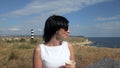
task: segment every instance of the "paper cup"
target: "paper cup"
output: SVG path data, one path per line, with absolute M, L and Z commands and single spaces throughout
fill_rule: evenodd
M 75 61 L 69 60 L 70 61 L 66 61 L 66 65 L 75 65 L 77 63 Z

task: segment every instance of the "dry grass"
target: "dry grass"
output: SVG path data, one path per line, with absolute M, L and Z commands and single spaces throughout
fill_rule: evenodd
M 30 43 L 30 41 L 28 40 L 24 42 L 16 41 L 9 42 L 3 41 L 1 39 L 3 38 L 1 37 L 0 36 L 0 68 L 32 68 L 32 56 L 34 47 L 40 43 L 42 43 L 41 37 L 35 39 L 38 41 L 34 43 Z M 80 41 L 77 40 L 84 40 L 82 39 L 77 38 L 73 37 L 71 37 L 67 39 L 72 43 L 73 43 L 73 47 L 74 47 L 76 60 L 77 64 L 76 63 L 77 67 L 78 68 L 85 68 L 90 64 L 94 63 L 105 57 L 108 57 L 118 61 L 120 61 L 120 49 L 118 48 L 119 49 L 111 48 L 107 48 L 91 47 L 93 46 L 87 47 L 89 46 L 82 47 L 78 45 L 74 44 L 75 43 Z
M 105 48 L 91 47 L 93 46 L 89 47 L 85 46 L 86 47 L 74 46 L 75 52 L 75 54 L 77 65 L 78 68 L 85 68 L 89 65 L 97 62 L 105 57 L 108 57 L 114 59 L 112 60 L 120 61 L 120 57 L 119 59 L 120 55 L 120 49 Z

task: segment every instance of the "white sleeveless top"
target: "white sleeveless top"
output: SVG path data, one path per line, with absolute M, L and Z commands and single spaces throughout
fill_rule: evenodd
M 43 67 L 46 68 L 59 68 L 61 66 L 65 65 L 65 62 L 69 60 L 70 60 L 70 52 L 68 47 L 68 43 L 64 41 L 63 41 L 61 45 L 52 47 L 47 46 L 43 44 L 41 44 L 39 45 L 41 49 L 41 56 L 43 64 Z

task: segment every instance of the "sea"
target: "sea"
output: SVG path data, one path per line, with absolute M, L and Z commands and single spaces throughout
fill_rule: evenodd
M 88 37 L 88 41 L 89 40 L 93 42 L 94 43 L 90 45 L 92 46 L 103 47 L 116 48 L 120 48 L 120 37 Z

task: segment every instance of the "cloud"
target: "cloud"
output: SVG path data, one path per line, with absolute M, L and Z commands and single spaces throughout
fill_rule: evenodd
M 85 36 L 87 34 L 84 34 L 88 31 L 87 30 L 88 27 L 79 23 L 80 24 L 76 24 L 72 23 L 74 24 L 70 24 L 70 35 L 74 35 L 78 36 L 82 35 L 80 36 Z M 90 28 L 89 27 L 89 29 L 90 29 Z
M 114 15 L 116 16 L 106 17 L 99 17 L 94 20 L 96 21 L 108 21 L 113 20 L 120 19 L 120 15 Z
M 80 35 L 90 37 L 119 37 L 120 35 L 120 21 L 110 21 L 112 22 L 107 21 L 109 22 L 96 23 L 90 26 L 90 25 L 76 24 L 71 24 L 70 27 L 71 29 L 70 30 L 71 32 L 70 33 L 71 35 L 75 35 L 80 36 Z
M 21 29 L 16 27 L 9 27 L 5 28 L 0 28 L 0 31 L 4 32 L 3 31 L 9 32 L 7 31 L 14 31 L 12 32 L 16 31 L 14 32 L 19 31 L 21 31 Z
M 0 15 L 1 16 L 5 16 L 10 17 L 8 16 L 12 17 L 10 16 L 14 17 L 27 16 L 34 14 L 41 14 L 39 15 L 44 14 L 64 14 L 69 13 L 75 11 L 77 11 L 87 6 L 102 2 L 106 1 L 108 0 L 56 0 L 45 2 L 41 2 L 41 0 L 35 0 L 25 6 L 24 8 L 13 11 L 6 14 L 4 14 Z
M 0 18 L 0 23 L 3 24 L 1 23 L 6 23 L 7 19 L 5 18 Z
M 110 22 L 105 22 L 94 25 L 94 27 L 96 27 L 98 29 L 104 30 L 108 30 L 113 31 L 120 30 L 120 21 L 112 21 Z
M 87 35 L 86 33 L 87 36 L 89 33 L 89 36 L 93 36 L 94 38 L 94 36 L 101 37 L 119 37 L 120 35 L 120 30 L 119 32 L 120 28 L 120 21 L 113 21 L 109 22 L 110 21 L 107 22 L 97 23 L 92 26 L 84 27 L 88 29 L 89 30 L 86 30 Z
M 3 27 L 3 29 L 1 26 L 0 31 L 0 35 L 3 36 L 16 35 L 21 35 L 24 34 L 20 32 L 22 32 L 20 28 L 14 27 L 6 27 L 8 28 Z
M 16 28 L 10 28 L 7 30 L 12 31 L 20 31 L 22 29 Z

